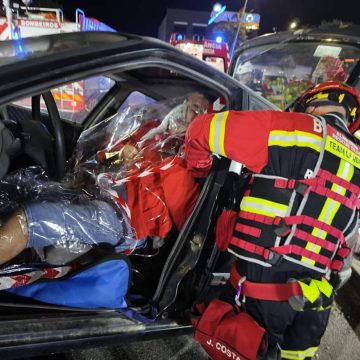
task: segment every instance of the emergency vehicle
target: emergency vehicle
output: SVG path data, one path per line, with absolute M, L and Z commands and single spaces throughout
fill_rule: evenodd
M 11 8 L 11 24 L 9 24 L 9 17 L 0 16 L 0 40 L 19 39 L 36 36 L 47 35 L 66 32 L 101 31 L 107 31 L 114 32 L 117 31 L 96 19 L 86 17 L 84 12 L 80 9 L 76 9 L 75 18 L 75 22 L 71 22 L 66 20 L 61 9 L 57 8 L 27 7 L 21 6 L 16 8 Z M 60 111 L 70 113 L 75 115 L 92 107 L 94 102 L 93 96 L 94 92 L 98 93 L 106 85 L 101 77 L 97 77 L 73 83 L 52 90 L 53 95 Z M 30 99 L 22 101 L 19 105 L 30 106 Z M 43 101 L 40 107 L 45 108 Z
M 193 40 L 179 39 L 179 34 L 173 33 L 170 39 L 170 44 L 186 53 L 206 62 L 210 65 L 219 70 L 223 72 L 227 72 L 230 62 L 230 58 L 229 51 L 227 43 L 223 42 L 218 42 L 211 40 L 205 39 L 197 40 Z

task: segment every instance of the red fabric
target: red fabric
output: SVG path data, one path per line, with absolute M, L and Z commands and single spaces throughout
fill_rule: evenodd
M 97 156 L 99 161 L 102 162 L 105 160 L 105 153 L 109 152 L 113 152 L 121 150 L 125 145 L 131 145 L 136 147 L 139 149 L 141 147 L 137 146 L 143 136 L 149 131 L 156 127 L 160 124 L 160 120 L 149 120 L 143 124 L 132 133 L 126 138 L 121 140 L 109 149 L 105 149 L 98 152 Z M 142 144 L 141 149 L 149 145 L 154 142 L 154 139 L 150 139 Z
M 219 251 L 223 252 L 227 250 L 230 242 L 235 223 L 237 214 L 237 212 L 230 210 L 226 210 L 222 212 L 217 221 L 216 228 L 216 245 Z
M 255 360 L 266 352 L 266 334 L 264 329 L 258 325 L 256 321 L 248 314 L 244 312 L 235 312 L 233 306 L 220 300 L 216 299 L 209 304 L 199 320 L 194 322 L 195 326 L 195 330 L 194 337 L 201 345 L 213 360 L 246 359 L 251 360 Z
M 199 187 L 196 181 L 189 175 L 184 161 L 181 160 L 168 169 L 126 182 L 128 196 L 127 203 L 131 215 L 130 224 L 135 229 L 137 240 L 148 236 L 156 236 L 165 237 L 174 224 L 179 231 L 193 208 L 199 195 Z M 168 137 L 168 133 L 157 134 L 152 138 L 142 142 L 139 141 L 146 133 L 160 125 L 160 120 L 152 120 L 144 123 L 127 138 L 122 140 L 109 149 L 99 151 L 97 155 L 100 162 L 105 161 L 105 153 L 119 151 L 126 145 L 131 145 L 136 147 L 141 157 L 134 160 L 134 164 L 128 163 L 129 170 L 124 172 L 124 176 L 134 176 L 149 168 L 160 167 L 171 161 L 174 157 L 167 154 L 166 149 L 172 147 L 176 138 Z
M 302 292 L 301 288 L 297 282 L 293 282 L 284 284 L 272 283 L 257 283 L 246 280 L 242 284 L 242 294 L 246 297 L 263 300 L 276 301 L 287 301 L 290 297 L 297 296 L 302 296 Z M 238 288 L 238 283 L 242 276 L 238 273 L 234 265 L 231 270 L 230 279 L 231 284 L 235 290 Z
M 191 212 L 199 195 L 199 186 L 195 180 L 188 174 L 184 161 L 180 161 L 167 170 L 146 176 L 127 183 L 128 197 L 127 203 L 130 209 L 131 215 L 131 224 L 137 232 L 137 238 L 142 238 L 146 236 L 156 236 L 165 237 L 171 229 L 173 221 L 178 230 L 180 229 Z M 169 158 L 161 164 L 165 164 L 173 158 Z

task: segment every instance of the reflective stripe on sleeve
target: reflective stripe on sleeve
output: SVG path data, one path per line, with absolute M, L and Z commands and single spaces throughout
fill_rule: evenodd
M 224 141 L 225 143 L 225 135 L 226 121 L 229 113 L 227 110 L 226 112 L 218 113 L 214 115 L 211 121 L 210 127 L 209 142 L 209 147 L 212 153 L 215 153 L 226 157 L 225 148 Z
M 299 131 L 292 131 L 292 132 L 277 130 L 272 130 L 270 134 L 268 142 L 268 146 L 275 146 L 288 147 L 293 146 L 304 147 L 308 147 L 313 149 L 320 153 L 321 150 L 323 138 L 321 137 L 310 133 Z

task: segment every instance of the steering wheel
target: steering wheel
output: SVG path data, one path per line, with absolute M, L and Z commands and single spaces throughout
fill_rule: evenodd
M 61 179 L 65 173 L 66 157 L 65 143 L 63 129 L 58 109 L 52 93 L 48 91 L 41 94 L 32 97 L 32 118 L 44 124 L 54 139 L 54 156 L 55 166 L 53 166 L 54 172 L 53 174 L 48 174 L 52 177 L 57 180 Z M 48 115 L 48 121 L 44 120 L 45 119 L 41 116 L 40 107 L 40 101 L 42 95 L 47 109 Z

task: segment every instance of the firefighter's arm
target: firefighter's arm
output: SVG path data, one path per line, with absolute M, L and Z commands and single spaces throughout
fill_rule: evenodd
M 260 172 L 267 163 L 268 159 L 268 140 L 272 119 L 272 111 L 229 111 L 220 113 L 200 115 L 192 122 L 188 129 L 186 136 L 186 148 L 185 153 L 188 169 L 198 176 L 206 176 L 207 173 L 211 166 L 212 160 L 211 154 L 214 153 L 236 161 L 243 164 L 250 170 L 256 172 Z

